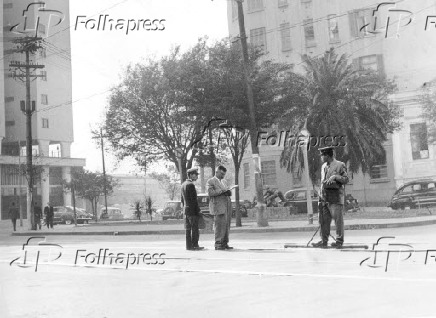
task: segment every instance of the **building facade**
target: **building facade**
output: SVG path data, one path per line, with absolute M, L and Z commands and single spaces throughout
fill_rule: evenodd
M 266 54 L 266 59 L 294 64 L 294 71 L 302 72 L 302 55 L 306 54 L 313 57 L 322 56 L 325 51 L 333 47 L 339 55 L 346 54 L 356 69 L 372 69 L 396 81 L 399 91 L 390 96 L 390 100 L 401 107 L 401 118 L 402 128 L 389 136 L 385 145 L 387 161 L 373 167 L 369 175 L 354 174 L 346 190 L 366 205 L 386 205 L 396 188 L 407 181 L 423 178 L 436 178 L 436 145 L 428 140 L 427 133 L 429 124 L 422 115 L 420 96 L 424 84 L 436 79 L 436 27 L 436 2 L 432 0 L 408 0 L 392 2 L 370 2 L 362 0 L 247 0 L 243 2 L 246 33 L 250 43 L 261 47 Z M 296 187 L 304 187 L 304 182 L 295 175 L 280 168 L 279 159 L 282 149 L 260 146 L 263 182 L 283 191 Z M 242 164 L 240 179 L 242 181 L 241 196 L 244 200 L 253 198 L 254 171 L 249 152 Z M 230 37 L 235 38 L 239 36 L 237 6 L 235 1 L 228 1 L 228 21 Z
M 31 100 L 35 102 L 35 110 L 32 115 L 32 146 L 35 169 L 34 200 L 43 205 L 50 201 L 54 205 L 71 205 L 71 195 L 62 191 L 61 180 L 69 180 L 71 167 L 85 166 L 85 159 L 71 158 L 70 150 L 73 139 L 72 89 L 70 29 L 69 0 L 50 0 L 39 2 L 34 2 L 27 0 L 1 0 L 1 10 L 0 19 L 2 26 L 2 41 L 0 50 L 3 73 L 0 77 L 0 135 L 1 153 L 0 157 L 1 193 L 0 205 L 2 219 L 6 218 L 11 201 L 20 202 L 21 209 L 25 211 L 26 201 L 26 179 L 20 172 L 26 163 L 26 116 L 21 112 L 20 101 L 26 101 L 26 83 L 13 76 L 23 72 L 18 68 L 10 66 L 17 61 L 24 64 L 26 59 L 24 53 L 14 53 L 13 39 L 25 36 L 37 36 L 43 39 L 42 48 L 30 56 L 30 64 L 45 65 L 42 69 L 31 69 L 32 74 L 40 76 L 30 82 Z

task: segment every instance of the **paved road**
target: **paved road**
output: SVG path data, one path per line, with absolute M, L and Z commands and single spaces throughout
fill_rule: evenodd
M 430 252 L 425 266 L 425 249 L 436 249 L 436 226 L 423 226 L 412 228 L 348 232 L 347 242 L 372 245 L 380 236 L 395 236 L 395 239 L 384 239 L 377 249 L 404 250 L 391 253 L 387 264 L 387 253 L 379 253 L 374 263 L 374 252 L 359 250 L 327 250 L 296 248 L 284 249 L 283 244 L 288 242 L 305 244 L 310 238 L 310 233 L 292 233 L 236 234 L 232 236 L 232 244 L 238 248 L 233 251 L 216 251 L 212 249 L 212 235 L 203 235 L 201 239 L 207 250 L 196 252 L 184 251 L 183 236 L 131 236 L 127 237 L 75 236 L 47 237 L 46 244 L 27 248 L 27 259 L 24 265 L 24 254 L 21 249 L 26 237 L 6 237 L 0 247 L 0 317 L 224 317 L 436 317 L 434 306 L 436 279 L 436 252 Z M 40 252 L 37 271 L 35 272 L 37 250 Z M 405 250 L 416 250 L 413 254 Z M 18 259 L 10 266 L 12 259 Z

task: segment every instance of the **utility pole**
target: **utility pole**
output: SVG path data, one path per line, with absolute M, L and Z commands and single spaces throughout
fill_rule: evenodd
M 35 101 L 31 105 L 30 85 L 31 79 L 34 80 L 42 75 L 31 74 L 31 69 L 33 73 L 37 69 L 41 69 L 46 66 L 36 64 L 30 61 L 30 54 L 33 54 L 42 47 L 40 44 L 42 38 L 34 36 L 36 37 L 23 37 L 15 39 L 12 41 L 19 46 L 13 51 L 16 53 L 25 53 L 26 59 L 25 63 L 18 61 L 12 61 L 9 66 L 15 69 L 13 73 L 10 76 L 21 81 L 26 83 L 26 101 L 20 102 L 21 110 L 26 116 L 26 167 L 27 189 L 27 218 L 30 231 L 31 230 L 36 230 L 36 225 L 34 221 L 34 216 L 32 207 L 33 193 L 33 176 L 32 153 L 32 122 L 31 124 L 32 115 L 35 110 Z M 18 70 L 20 73 L 16 74 Z
M 266 206 L 263 194 L 263 186 L 261 176 L 261 160 L 259 154 L 259 149 L 257 143 L 257 139 L 258 133 L 257 128 L 253 92 L 249 77 L 249 59 L 247 42 L 244 19 L 243 6 L 242 4 L 243 0 L 236 0 L 238 8 L 238 18 L 243 59 L 244 73 L 244 78 L 246 86 L 246 92 L 248 103 L 250 125 L 249 129 L 250 135 L 250 140 L 252 151 L 252 158 L 254 167 L 255 179 L 255 184 L 257 200 L 257 225 L 260 227 L 268 226 L 268 221 L 265 214 L 266 210 Z

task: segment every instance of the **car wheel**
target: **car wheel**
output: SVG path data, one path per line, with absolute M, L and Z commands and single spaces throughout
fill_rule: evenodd
M 69 225 L 73 222 L 70 220 L 65 220 L 65 224 L 68 225 Z

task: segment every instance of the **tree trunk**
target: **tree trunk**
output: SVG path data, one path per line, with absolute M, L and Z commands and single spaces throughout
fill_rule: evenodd
M 204 165 L 200 165 L 200 179 L 201 193 L 205 193 L 206 192 L 205 188 L 206 189 L 205 179 L 204 170 Z
M 239 202 L 240 198 L 239 187 L 236 187 L 235 190 L 235 201 L 236 199 L 235 206 L 235 213 L 236 223 L 236 227 L 240 227 L 242 226 L 241 217 L 240 205 Z M 235 165 L 235 185 L 239 185 L 239 172 L 240 168 L 236 163 Z
M 215 176 L 216 164 L 216 157 L 214 151 L 214 149 L 212 145 L 213 140 L 212 133 L 211 129 L 209 129 L 209 151 L 210 161 L 210 165 L 212 172 L 212 176 Z

